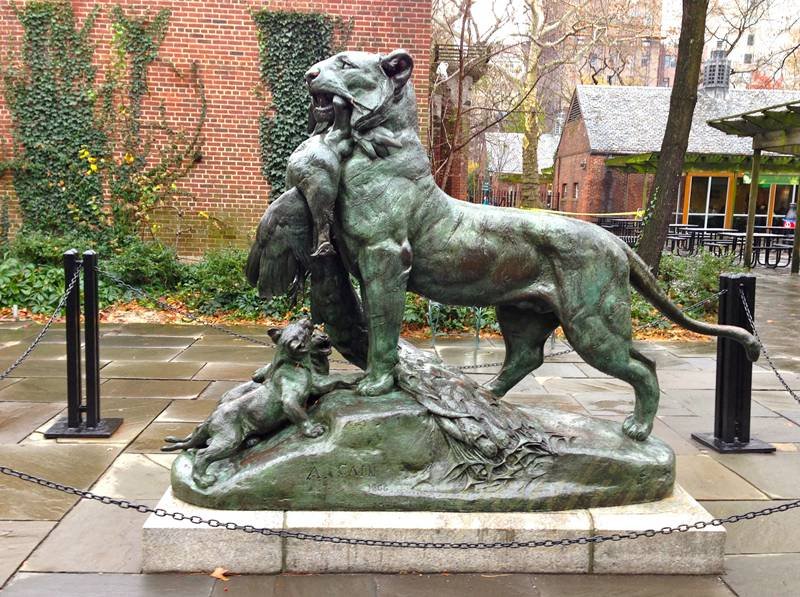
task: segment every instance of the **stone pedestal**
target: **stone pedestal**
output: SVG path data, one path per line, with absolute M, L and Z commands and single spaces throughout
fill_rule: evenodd
M 717 527 L 634 540 L 550 548 L 477 550 L 385 548 L 282 539 L 203 526 L 150 515 L 143 528 L 143 567 L 145 572 L 204 572 L 222 566 L 234 573 L 365 573 L 436 572 L 531 573 L 697 574 L 722 573 L 725 529 Z M 264 511 L 220 511 L 196 507 L 177 500 L 169 489 L 158 505 L 163 509 L 241 524 L 346 537 L 443 542 L 482 542 L 565 538 L 653 529 L 711 519 L 711 515 L 677 485 L 672 496 L 657 502 L 608 508 L 594 508 L 555 512 L 481 513 L 428 512 Z

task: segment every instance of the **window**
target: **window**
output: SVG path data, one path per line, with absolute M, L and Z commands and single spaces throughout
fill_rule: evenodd
M 674 55 L 664 55 L 664 59 L 663 60 L 665 69 L 666 68 L 675 68 L 676 64 L 676 56 Z
M 579 183 L 575 182 L 573 186 L 573 199 L 577 200 L 578 199 L 579 189 Z
M 563 183 L 562 188 L 561 198 L 566 198 L 567 194 L 567 183 Z
M 746 64 L 751 64 L 753 60 L 753 54 L 752 54 L 749 53 L 744 55 L 743 62 Z
M 748 35 L 747 40 L 747 45 L 749 46 L 753 46 L 754 44 L 754 33 L 753 35 L 752 33 Z
M 643 55 L 641 59 L 641 66 L 648 66 L 649 64 L 649 56 L 647 55 Z
M 666 78 L 662 78 L 661 82 L 661 86 L 664 87 L 669 87 L 670 85 L 670 78 L 668 77 L 664 77 Z

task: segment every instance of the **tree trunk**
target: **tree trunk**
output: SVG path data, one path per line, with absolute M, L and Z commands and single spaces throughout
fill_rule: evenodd
M 538 159 L 538 144 L 541 131 L 541 121 L 539 115 L 538 102 L 535 101 L 536 91 L 531 94 L 532 101 L 525 102 L 525 128 L 523 140 L 522 159 L 521 196 L 520 207 L 540 207 Z
M 539 72 L 539 61 L 541 57 L 541 46 L 533 41 L 538 39 L 539 30 L 542 26 L 543 12 L 542 7 L 535 4 L 540 0 L 532 0 L 530 6 L 531 19 L 530 30 L 531 41 L 527 58 L 527 70 L 525 80 L 521 92 L 524 93 L 528 90 L 533 89 L 520 107 L 523 111 L 525 128 L 524 132 L 522 154 L 522 175 L 520 189 L 520 207 L 540 207 L 539 194 L 538 143 L 541 132 L 540 108 L 538 100 L 538 90 L 533 88 L 538 84 Z
M 654 181 L 646 212 L 644 229 L 638 245 L 638 255 L 657 273 L 663 248 L 667 238 L 672 209 L 677 197 L 686 152 L 693 114 L 697 99 L 697 92 L 702 56 L 708 0 L 683 0 L 683 11 L 674 84 L 671 94 L 669 113 Z

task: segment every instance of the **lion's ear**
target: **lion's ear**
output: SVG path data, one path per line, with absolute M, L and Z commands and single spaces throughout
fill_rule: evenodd
M 282 334 L 282 330 L 279 328 L 272 328 L 267 331 L 267 333 L 272 340 L 275 344 L 279 344 L 278 343 Z
M 380 59 L 381 68 L 394 83 L 396 93 L 400 91 L 408 81 L 413 70 L 413 59 L 407 51 L 399 49 Z

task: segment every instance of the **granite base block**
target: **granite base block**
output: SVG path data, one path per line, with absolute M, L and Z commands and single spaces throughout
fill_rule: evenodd
M 151 515 L 143 528 L 143 567 L 145 572 L 203 572 L 222 566 L 234 573 L 365 573 L 438 572 L 531 573 L 715 574 L 723 571 L 725 529 L 716 527 L 635 540 L 535 549 L 405 549 L 299 541 L 208 527 Z M 227 522 L 318 534 L 375 539 L 448 542 L 483 542 L 550 539 L 653 529 L 711 519 L 711 515 L 677 485 L 671 497 L 647 504 L 555 512 L 509 513 L 282 511 L 220 511 L 196 507 L 177 500 L 168 489 L 158 507 Z

